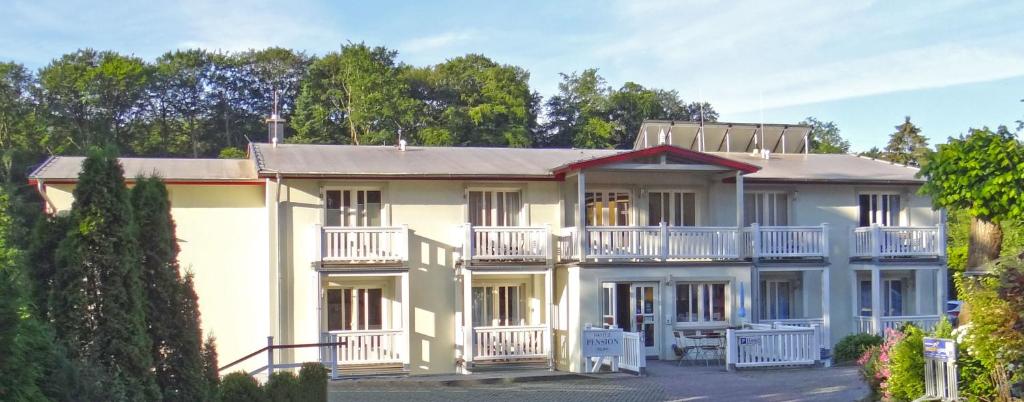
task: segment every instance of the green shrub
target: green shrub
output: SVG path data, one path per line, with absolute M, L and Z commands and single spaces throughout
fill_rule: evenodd
M 318 363 L 306 363 L 301 366 L 298 378 L 299 388 L 299 396 L 296 400 L 304 402 L 327 402 L 327 388 L 328 370 L 322 365 Z
M 254 378 L 243 371 L 239 371 L 226 375 L 221 381 L 218 391 L 219 400 L 223 402 L 262 402 L 266 400 L 263 390 L 258 381 Z
M 833 356 L 836 363 L 851 362 L 856 360 L 863 356 L 866 350 L 873 346 L 877 346 L 881 345 L 883 341 L 881 337 L 873 334 L 860 333 L 847 336 L 842 339 L 836 344 Z
M 274 402 L 303 402 L 300 398 L 300 387 L 298 379 L 295 374 L 289 371 L 279 371 L 271 375 L 265 387 L 266 394 L 269 401 Z
M 912 325 L 906 325 L 903 331 L 904 337 L 893 346 L 890 352 L 890 375 L 886 385 L 886 391 L 894 400 L 913 400 L 924 395 L 924 370 L 923 341 L 924 333 L 918 328 Z
M 878 371 L 881 367 L 879 359 L 881 351 L 881 346 L 870 346 L 865 351 L 860 358 L 856 362 L 861 366 L 860 373 L 863 379 L 868 385 L 872 392 L 872 400 L 878 399 L 881 394 L 881 387 L 882 377 Z

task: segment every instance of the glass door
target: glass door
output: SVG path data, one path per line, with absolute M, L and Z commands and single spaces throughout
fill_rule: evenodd
M 641 333 L 645 346 L 646 355 L 658 355 L 657 340 L 658 336 L 657 325 L 658 298 L 656 295 L 657 284 L 643 283 L 635 283 L 631 285 L 630 299 L 633 310 L 633 319 L 631 325 L 631 331 Z

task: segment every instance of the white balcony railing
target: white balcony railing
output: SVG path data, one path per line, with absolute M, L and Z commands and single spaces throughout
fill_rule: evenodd
M 917 315 L 913 316 L 886 316 L 880 317 L 880 327 L 876 328 L 873 322 L 873 318 L 869 316 L 859 316 L 855 318 L 858 332 L 884 335 L 886 329 L 898 330 L 903 324 L 910 323 L 926 331 L 932 331 L 940 320 L 940 315 Z
M 662 224 L 658 226 L 592 226 L 585 229 L 584 255 L 586 259 L 607 260 L 625 259 L 630 260 L 735 259 L 740 258 L 739 233 L 736 227 L 675 227 Z M 561 260 L 578 260 L 580 253 L 576 244 L 576 230 L 572 228 L 564 228 L 558 237 L 557 242 Z
M 466 250 L 465 244 L 469 244 L 467 256 L 472 260 L 491 261 L 511 260 L 516 261 L 543 261 L 551 258 L 551 234 L 549 226 L 530 227 L 516 226 L 507 227 L 479 226 L 473 226 L 467 223 L 464 227 L 463 249 Z
M 768 367 L 806 365 L 811 365 L 820 359 L 819 338 L 819 328 L 815 326 L 808 328 L 785 325 L 752 324 L 750 329 L 727 329 L 726 357 L 727 367 Z
M 824 318 L 795 318 L 793 319 L 765 319 L 761 320 L 761 324 L 780 324 L 784 326 L 811 328 L 818 328 L 818 342 L 821 349 L 831 349 L 830 331 L 824 324 Z
M 851 256 L 856 257 L 879 258 L 904 257 L 942 257 L 945 253 L 945 234 L 943 225 L 923 227 L 888 227 L 873 225 L 872 226 L 854 228 L 851 238 Z
M 549 334 L 547 325 L 538 325 L 534 326 L 490 326 L 473 328 L 473 360 L 493 360 L 539 358 L 547 358 L 549 349 Z
M 317 224 L 314 231 L 319 232 L 320 242 L 316 242 L 318 249 L 313 253 L 325 262 L 403 262 L 408 260 L 408 230 L 407 226 L 391 227 L 321 227 Z
M 407 342 L 404 335 L 404 331 L 400 329 L 385 330 L 332 331 L 323 334 L 324 342 L 336 342 L 340 344 L 335 350 L 328 349 L 328 355 L 332 352 L 336 353 L 336 360 L 338 364 L 385 364 L 406 363 L 407 349 Z
M 829 252 L 828 225 L 824 224 L 817 226 L 761 226 L 754 224 L 743 229 L 742 241 L 744 249 L 744 256 L 755 259 L 770 258 L 802 258 L 827 257 Z

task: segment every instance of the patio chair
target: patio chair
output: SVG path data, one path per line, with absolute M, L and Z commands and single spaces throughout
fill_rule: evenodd
M 720 334 L 716 332 L 712 332 L 705 334 L 705 337 L 701 339 L 700 348 L 700 353 L 703 357 L 707 367 L 712 359 L 708 358 L 714 356 L 714 360 L 722 360 L 724 357 L 724 337 Z
M 681 365 L 687 358 L 687 356 L 691 356 L 689 360 L 697 360 L 701 358 L 701 340 L 699 337 L 682 333 L 678 331 L 674 331 L 675 342 L 673 345 L 673 350 L 679 358 L 677 365 Z

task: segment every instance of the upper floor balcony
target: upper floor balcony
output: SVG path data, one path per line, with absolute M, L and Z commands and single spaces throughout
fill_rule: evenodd
M 549 225 L 537 226 L 477 226 L 467 223 L 461 226 L 462 256 L 463 261 L 487 263 L 512 262 L 545 262 L 553 259 L 553 252 L 551 230 Z
M 351 227 L 314 225 L 314 231 L 321 241 L 315 242 L 314 258 L 318 258 L 321 264 L 398 264 L 405 263 L 408 259 L 408 227 L 404 225 L 400 226 L 384 227 L 362 226 Z
M 876 225 L 854 228 L 851 235 L 850 254 L 852 258 L 882 259 L 901 258 L 942 258 L 945 254 L 945 233 L 943 225 L 911 227 L 903 226 L 891 227 Z
M 827 225 L 804 227 L 761 226 L 755 225 L 746 228 L 726 227 L 671 226 L 662 223 L 658 226 L 611 226 L 599 227 L 589 226 L 585 228 L 585 237 L 582 242 L 584 261 L 619 260 L 648 261 L 699 260 L 726 260 L 787 258 L 826 258 L 828 252 Z M 562 261 L 580 261 L 576 228 L 564 228 L 558 237 L 559 256 Z

